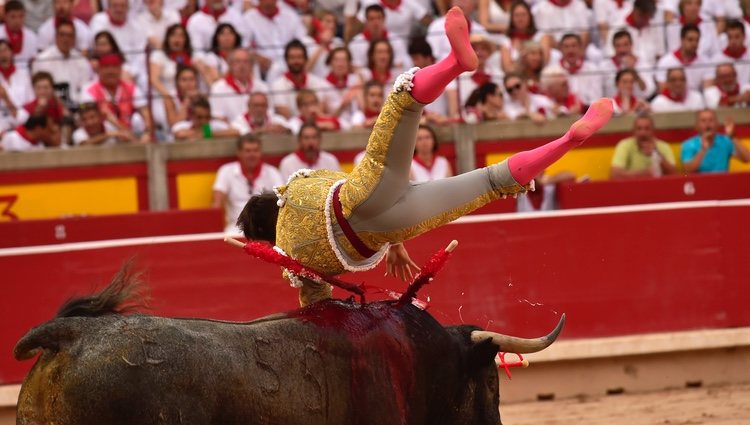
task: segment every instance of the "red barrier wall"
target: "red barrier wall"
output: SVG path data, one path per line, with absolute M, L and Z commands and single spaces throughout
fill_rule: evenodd
M 750 296 L 746 267 L 750 262 L 750 232 L 737 231 L 750 213 L 750 200 L 660 205 L 559 212 L 555 214 L 471 216 L 407 243 L 412 255 L 419 263 L 454 238 L 460 241 L 459 248 L 437 279 L 419 294 L 430 299 L 430 312 L 443 323 L 470 323 L 519 336 L 537 336 L 548 332 L 564 311 L 569 315 L 563 338 L 592 337 L 705 328 L 750 326 L 750 309 L 745 305 Z M 61 303 L 71 295 L 88 293 L 106 284 L 124 259 L 135 254 L 152 288 L 153 312 L 170 316 L 195 316 L 244 321 L 269 313 L 296 308 L 296 292 L 280 280 L 278 268 L 250 258 L 220 241 L 221 234 L 196 235 L 196 241 L 92 249 L 73 244 L 51 247 L 58 251 L 33 254 L 26 248 L 0 248 L 0 263 L 5 291 L 0 299 L 0 384 L 19 382 L 33 362 L 16 363 L 11 354 L 15 342 L 31 327 L 51 318 Z M 346 278 L 403 291 L 403 283 L 382 277 L 383 268 Z

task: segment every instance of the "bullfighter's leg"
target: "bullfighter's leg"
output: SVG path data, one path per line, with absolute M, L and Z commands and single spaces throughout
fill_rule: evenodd
M 612 114 L 612 102 L 608 99 L 600 99 L 593 104 L 582 118 L 572 125 L 569 131 L 562 137 L 536 149 L 519 153 L 498 164 L 449 178 L 421 184 L 411 184 L 403 197 L 389 209 L 376 216 L 358 220 L 354 217 L 350 222 L 351 226 L 363 240 L 373 243 L 396 243 L 404 241 L 454 220 L 504 195 L 515 194 L 527 190 L 534 176 L 557 160 L 567 151 L 579 145 L 592 135 L 608 121 Z
M 378 118 L 368 141 L 364 158 L 350 174 L 339 195 L 345 216 L 366 218 L 380 214 L 397 203 L 409 189 L 409 174 L 416 141 L 416 134 L 424 105 L 433 101 L 442 94 L 446 86 L 463 72 L 476 69 L 478 61 L 475 53 L 469 42 L 468 24 L 460 8 L 454 7 L 446 14 L 445 29 L 453 52 L 437 63 L 416 71 L 412 76 L 408 73 L 399 77 L 397 84 L 400 91 L 396 90 L 390 94 Z

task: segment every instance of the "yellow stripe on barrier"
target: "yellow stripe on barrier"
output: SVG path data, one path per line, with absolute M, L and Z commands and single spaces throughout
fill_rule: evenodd
M 16 197 L 11 205 L 0 205 L 0 210 L 7 209 L 4 214 L 0 215 L 0 220 L 5 221 L 14 216 L 20 219 L 33 219 L 54 218 L 73 215 L 96 215 L 130 213 L 138 212 L 138 190 L 136 178 L 130 177 L 119 178 L 22 184 L 16 185 L 0 185 L 0 197 Z

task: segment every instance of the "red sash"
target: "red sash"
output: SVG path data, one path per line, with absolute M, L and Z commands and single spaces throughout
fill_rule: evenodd
M 688 66 L 694 62 L 697 58 L 697 54 L 691 58 L 685 58 L 682 54 L 681 49 L 677 49 L 673 54 L 684 66 Z
M 343 209 L 339 197 L 339 193 L 342 185 L 338 185 L 334 191 L 332 202 L 334 212 L 336 219 L 346 238 L 357 252 L 363 257 L 370 258 L 377 253 L 365 245 L 363 241 L 359 238 L 349 224 L 345 217 L 344 218 Z
M 26 128 L 22 125 L 17 127 L 16 126 L 15 130 L 22 138 L 30 143 L 30 144 L 35 145 L 39 144 L 39 141 L 33 140 L 31 140 L 29 136 Z
M 255 181 L 257 180 L 261 173 L 263 166 L 263 162 L 260 162 L 255 168 L 252 172 L 247 172 L 244 168 L 240 162 L 241 171 L 243 175 L 246 179 L 250 188 L 253 189 Z
M 347 86 L 348 75 L 343 77 L 344 78 L 338 79 L 332 72 L 327 75 L 326 80 L 330 82 L 335 88 L 340 89 L 345 89 Z
M 367 30 L 363 30 L 362 33 L 363 37 L 368 41 L 373 41 L 373 37 L 371 33 Z M 388 39 L 388 34 L 387 30 L 383 30 L 382 36 L 374 40 Z
M 295 150 L 294 153 L 301 161 L 309 167 L 312 168 L 317 162 L 319 158 L 319 154 L 312 162 L 309 162 L 302 152 L 299 150 Z
M 582 67 L 584 63 L 583 59 L 579 59 L 575 64 L 571 64 L 567 61 L 561 58 L 560 63 L 561 67 L 565 69 L 568 73 L 572 75 L 577 73 Z
M 184 52 L 170 52 L 168 55 L 171 60 L 175 62 L 179 65 L 187 66 L 191 66 L 191 57 L 189 53 L 182 51 Z
M 629 97 L 630 107 L 631 108 L 625 109 L 623 106 L 623 99 L 619 94 L 614 97 L 615 102 L 618 106 L 624 112 L 629 112 L 635 110 L 635 106 L 637 102 L 637 101 L 636 97 L 632 95 Z
M 114 18 L 110 13 L 108 10 L 106 13 L 108 17 L 111 24 L 116 27 L 121 27 L 125 25 L 126 23 L 126 19 L 119 20 Z

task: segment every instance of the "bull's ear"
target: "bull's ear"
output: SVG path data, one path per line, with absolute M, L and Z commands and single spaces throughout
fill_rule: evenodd
M 473 343 L 469 352 L 469 357 L 470 365 L 479 365 L 483 366 L 490 362 L 494 362 L 494 359 L 498 352 L 499 347 L 493 343 L 491 339 L 487 339 L 483 341 Z

